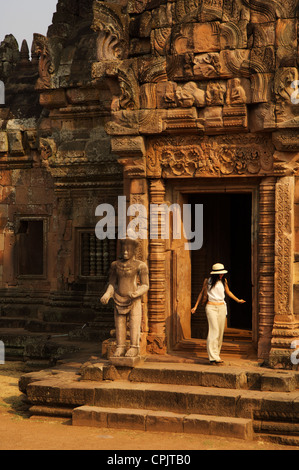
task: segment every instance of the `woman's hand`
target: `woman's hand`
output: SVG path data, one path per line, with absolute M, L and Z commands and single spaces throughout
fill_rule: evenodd
M 195 307 L 191 309 L 191 313 L 194 314 L 196 312 L 197 308 L 198 307 Z
M 246 303 L 246 301 L 242 299 L 238 300 L 238 303 Z

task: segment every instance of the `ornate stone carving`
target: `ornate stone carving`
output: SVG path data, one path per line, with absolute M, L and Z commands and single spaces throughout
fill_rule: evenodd
M 215 78 L 219 77 L 221 68 L 220 65 L 219 53 L 205 53 L 207 54 L 194 55 L 194 61 L 193 72 L 195 77 L 201 79 L 205 79 Z
M 241 84 L 241 82 L 239 78 L 236 78 L 228 81 L 227 87 L 226 104 L 230 105 L 241 104 L 245 104 L 246 102 L 246 94 L 244 89 Z
M 276 44 L 277 49 L 276 56 L 276 67 L 292 67 L 296 66 L 297 50 L 296 52 L 297 40 L 297 21 L 293 19 L 278 19 L 276 26 Z
M 269 355 L 274 317 L 274 272 L 275 268 L 274 263 L 275 224 L 275 178 L 266 178 L 261 181 L 259 193 L 260 200 L 259 211 L 259 251 L 258 255 L 259 269 L 259 281 L 258 306 L 259 310 L 258 325 L 259 334 L 258 349 L 258 357 L 267 359 Z
M 139 86 L 137 80 L 134 62 L 130 60 L 124 61 L 119 61 L 116 60 L 112 61 L 104 61 L 93 64 L 92 73 L 94 84 L 98 84 L 104 80 L 111 92 L 111 111 L 114 112 L 123 109 L 127 109 L 131 110 L 139 108 Z
M 104 60 L 122 59 L 126 57 L 128 52 L 128 17 L 122 13 L 120 6 L 99 1 L 95 1 L 93 7 L 94 19 L 92 27 L 98 33 L 97 46 L 97 57 L 99 61 Z
M 297 0 L 288 0 L 283 2 L 280 0 L 271 0 L 271 2 L 264 0 L 242 0 L 244 5 L 251 10 L 251 23 L 269 23 L 275 21 L 277 17 L 280 18 L 288 18 L 293 17 L 295 11 L 297 6 Z
M 294 245 L 293 237 L 294 215 L 294 177 L 283 177 L 277 180 L 276 186 L 275 209 L 276 214 L 275 229 L 275 287 L 274 291 L 275 295 L 275 313 L 271 344 L 270 359 L 270 365 L 288 368 L 292 368 L 292 364 L 290 357 L 292 352 L 291 345 L 292 341 L 298 336 L 298 321 L 295 320 L 293 313 L 293 261 Z
M 271 101 L 271 93 L 273 85 L 273 75 L 265 73 L 253 73 L 250 78 L 251 82 L 252 96 L 252 103 L 263 103 L 263 102 L 267 103 Z
M 283 177 L 276 183 L 276 198 L 275 202 L 276 218 L 275 229 L 276 227 L 275 260 L 275 281 L 276 285 L 275 294 L 275 312 L 279 315 L 288 315 L 292 314 L 293 292 L 292 278 L 293 262 L 293 252 L 292 248 L 293 238 L 293 215 L 294 181 L 294 177 Z
M 291 84 L 298 79 L 298 72 L 296 68 L 282 68 L 277 70 L 274 80 L 274 90 L 276 97 L 276 111 L 277 127 L 298 127 L 299 119 L 299 109 L 298 105 L 292 103 L 292 94 L 294 93 L 294 89 Z
M 296 130 L 279 130 L 281 131 L 274 132 L 272 136 L 273 136 L 273 142 L 277 150 L 280 150 L 288 152 L 294 152 L 294 151 L 298 152 L 299 150 L 299 138 L 298 131 Z
M 157 29 L 154 29 L 151 34 L 151 44 L 153 53 L 160 56 L 164 56 L 168 54 L 169 54 L 170 50 L 171 30 L 171 28 L 161 28 Z
M 271 73 L 275 71 L 275 51 L 273 46 L 263 47 L 255 48 L 251 49 L 250 56 L 250 68 L 252 73 Z
M 224 83 L 216 82 L 209 82 L 207 87 L 206 94 L 206 102 L 208 106 L 212 106 L 223 105 L 224 103 L 224 96 L 226 92 L 226 87 Z
M 183 177 L 250 175 L 254 176 L 273 171 L 273 155 L 272 148 L 262 144 L 262 139 L 258 143 L 253 136 L 246 139 L 245 137 L 234 140 L 228 137 L 226 138 L 218 137 L 211 139 L 206 137 L 202 138 L 188 138 L 180 139 L 180 146 L 177 138 L 162 138 L 157 141 L 153 141 L 150 146 L 147 155 L 147 174 L 155 176 L 161 175 L 166 178 Z
M 175 4 L 174 13 L 173 17 L 175 22 L 182 23 L 192 22 L 197 20 L 202 22 L 209 21 L 217 20 L 221 20 L 222 16 L 223 6 L 223 0 L 191 0 L 193 1 L 185 0 L 178 0 Z
M 241 22 L 237 25 L 234 21 L 220 24 L 220 41 L 221 49 L 239 49 L 246 47 L 247 41 L 247 37 L 246 30 L 247 22 Z
M 39 146 L 41 154 L 42 161 L 46 167 L 49 164 L 53 158 L 54 159 L 56 154 L 57 148 L 54 139 L 50 138 L 40 138 L 39 142 Z
M 148 297 L 149 302 L 148 309 L 148 317 L 149 333 L 147 339 L 147 348 L 148 352 L 158 354 L 165 354 L 166 350 L 165 322 L 166 322 L 165 312 L 166 298 L 166 275 L 165 252 L 165 240 L 159 238 L 157 239 L 150 239 L 149 244 L 149 274 L 150 272 L 149 283 L 150 287 Z M 164 204 L 165 188 L 162 180 L 150 180 L 150 204 Z M 161 234 L 161 227 L 158 227 L 156 233 Z
M 203 90 L 199 89 L 195 82 L 188 82 L 187 84 L 178 87 L 176 91 L 176 97 L 178 104 L 182 107 L 192 107 L 190 106 L 203 107 L 205 104 L 205 93 Z
M 38 65 L 39 73 L 39 78 L 36 84 L 36 89 L 41 89 L 39 90 L 47 89 L 51 88 L 51 78 L 54 72 L 54 66 L 52 62 L 52 59 L 49 44 L 48 38 L 40 34 L 34 34 L 34 37 L 32 47 L 32 51 L 35 55 L 39 57 L 39 67 Z
M 246 49 L 238 49 L 234 50 L 228 50 L 220 51 L 221 73 L 222 77 L 232 78 L 233 76 L 250 77 L 250 51 Z

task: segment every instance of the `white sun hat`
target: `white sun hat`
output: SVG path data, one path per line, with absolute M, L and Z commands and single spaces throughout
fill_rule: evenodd
M 224 274 L 229 273 L 227 272 L 229 271 L 225 270 L 224 265 L 220 263 L 217 263 L 212 266 L 212 270 L 210 274 Z

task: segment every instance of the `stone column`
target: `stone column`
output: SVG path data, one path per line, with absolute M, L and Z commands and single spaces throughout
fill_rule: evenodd
M 149 332 L 147 340 L 148 344 L 148 352 L 155 354 L 166 354 L 166 342 L 165 325 L 166 319 L 165 315 L 166 303 L 166 269 L 165 246 L 165 240 L 161 238 L 161 225 L 160 223 L 157 232 L 159 234 L 157 239 L 149 239 L 149 257 L 150 279 L 148 314 Z M 150 181 L 150 186 L 149 190 L 150 196 L 150 204 L 163 204 L 165 197 L 165 187 L 162 179 L 155 179 Z
M 148 211 L 148 185 L 146 177 L 145 146 L 143 138 L 138 136 L 125 136 L 121 137 L 113 137 L 111 143 L 113 151 L 121 157 L 117 160 L 123 167 L 124 183 L 123 188 L 124 196 L 126 196 L 127 207 L 132 205 L 139 204 L 143 205 Z M 142 310 L 143 314 L 141 332 L 141 341 L 140 350 L 141 354 L 145 354 L 146 350 L 146 340 L 148 332 L 148 304 L 147 295 L 144 295 L 142 301 Z M 137 249 L 136 258 L 148 263 L 148 238 L 139 238 L 139 245 Z M 127 223 L 135 217 L 133 216 L 127 218 Z
M 258 297 L 259 315 L 259 319 L 258 357 L 261 359 L 268 359 L 271 345 L 274 311 L 274 252 L 275 230 L 275 178 L 270 177 L 262 180 L 260 185 L 259 220 L 259 251 L 258 255 L 259 271 L 259 277 L 258 281 L 259 287 Z
M 293 307 L 293 278 L 294 256 L 294 176 L 285 176 L 278 179 L 276 184 L 275 207 L 275 276 L 274 299 L 275 303 L 274 308 L 275 313 L 271 344 L 271 348 L 269 360 L 272 367 L 293 368 L 291 357 L 292 352 L 291 345 L 294 340 L 299 338 L 299 334 L 298 321 L 295 319 Z

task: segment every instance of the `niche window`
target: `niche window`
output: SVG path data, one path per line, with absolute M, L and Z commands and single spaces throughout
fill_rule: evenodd
M 103 240 L 99 240 L 96 236 L 94 231 L 80 230 L 79 233 L 80 255 L 80 277 L 88 277 L 107 278 L 111 264 L 116 258 L 116 240 L 111 240 L 107 239 Z
M 19 222 L 17 234 L 17 260 L 18 276 L 43 277 L 45 272 L 45 266 L 44 251 L 45 247 L 44 230 L 44 219 L 21 219 Z

